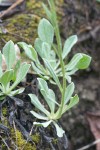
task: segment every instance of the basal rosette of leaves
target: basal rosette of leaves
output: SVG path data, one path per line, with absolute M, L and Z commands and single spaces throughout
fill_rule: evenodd
M 14 95 L 22 93 L 24 90 L 24 88 L 19 88 L 21 89 L 14 90 L 19 83 L 24 79 L 30 67 L 30 64 L 24 63 L 20 63 L 20 60 L 17 60 L 16 56 L 16 52 L 14 43 L 12 41 L 8 41 L 10 42 L 7 42 L 3 48 L 2 53 L 0 51 L 0 100 L 3 100 L 7 95 L 10 96 L 14 96 Z M 6 70 L 4 71 L 2 66 L 3 64 L 3 59 L 5 60 L 6 66 Z
M 62 43 L 59 30 L 54 2 L 53 0 L 48 0 L 49 4 L 49 8 L 45 5 L 43 5 L 43 6 L 48 17 L 50 21 L 50 22 L 46 19 L 43 18 L 40 22 L 38 28 L 38 38 L 35 40 L 34 47 L 23 42 L 19 42 L 18 44 L 23 48 L 26 54 L 32 61 L 32 67 L 36 74 L 37 74 L 42 78 L 38 78 L 39 85 L 39 89 L 41 93 L 49 108 L 49 110 L 47 110 L 39 100 L 37 96 L 33 94 L 29 94 L 32 103 L 40 112 L 41 113 L 34 112 L 36 111 L 31 111 L 31 112 L 36 118 L 40 120 L 44 120 L 44 122 L 34 122 L 35 125 L 41 125 L 44 127 L 46 127 L 52 123 L 53 123 L 56 129 L 58 137 L 62 137 L 64 133 L 64 131 L 57 123 L 58 119 L 60 119 L 64 113 L 78 103 L 79 99 L 78 95 L 73 95 L 75 86 L 73 82 L 71 80 L 71 76 L 75 74 L 77 70 L 88 68 L 91 61 L 91 57 L 87 55 L 82 53 L 78 53 L 74 55 L 70 61 L 66 64 L 65 61 L 66 56 L 67 57 L 71 50 L 74 45 L 78 40 L 77 36 L 76 35 L 70 36 L 65 42 L 63 47 Z M 61 99 L 59 103 L 52 89 L 49 89 L 46 80 L 49 80 L 51 83 L 56 84 L 57 88 L 58 87 L 61 94 Z M 54 37 L 56 40 L 56 45 L 54 42 Z M 63 82 L 59 81 L 61 77 Z
M 32 45 L 29 45 L 23 42 L 19 42 L 18 44 L 23 48 L 27 56 L 33 61 L 32 64 L 33 69 L 37 75 L 38 74 L 41 77 L 47 80 L 49 80 L 53 83 L 56 82 L 54 78 L 51 73 L 51 72 L 57 75 L 57 77 L 62 77 L 62 71 L 60 66 L 60 62 L 57 53 L 56 46 L 53 42 L 54 38 L 54 28 L 50 22 L 46 19 L 42 19 L 39 24 L 38 29 L 38 35 L 39 37 L 35 40 L 34 47 L 33 49 Z M 73 57 L 65 66 L 66 76 L 65 76 L 68 82 L 71 83 L 71 76 L 75 74 L 79 69 L 87 69 L 91 61 L 91 57 L 85 54 L 81 53 L 78 53 L 73 56 Z M 77 35 L 73 35 L 69 37 L 65 42 L 62 53 L 63 60 L 65 60 L 74 45 L 75 44 L 76 44 L 78 40 Z M 38 58 L 39 57 L 41 58 L 43 62 L 41 63 Z M 53 81 L 52 79 L 53 77 Z
M 29 94 L 29 95 L 31 99 L 31 103 L 42 113 L 38 113 L 34 111 L 31 111 L 32 114 L 38 119 L 43 121 L 44 119 L 44 122 L 40 123 L 42 122 L 34 122 L 35 125 L 43 125 L 41 126 L 45 127 L 49 126 L 49 124 L 53 123 L 55 127 L 57 132 L 57 136 L 62 138 L 64 131 L 57 123 L 58 118 L 59 120 L 59 113 L 61 105 L 57 102 L 55 94 L 53 90 L 48 88 L 47 82 L 43 79 L 42 78 L 38 78 L 39 88 L 40 91 L 43 97 L 43 98 L 47 104 L 49 108 L 49 111 L 45 109 L 44 105 L 39 101 L 37 96 L 33 94 Z M 74 91 L 75 85 L 74 87 L 74 83 L 72 83 L 67 86 L 64 98 L 64 105 L 62 111 L 60 112 L 61 114 L 61 116 L 68 110 L 78 103 L 79 99 L 78 95 L 77 94 L 72 97 Z

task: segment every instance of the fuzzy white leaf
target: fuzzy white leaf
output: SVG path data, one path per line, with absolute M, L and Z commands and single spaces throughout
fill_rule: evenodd
M 79 102 L 79 98 L 77 94 L 75 96 L 70 99 L 70 103 L 69 104 L 64 106 L 62 114 L 64 113 L 75 105 Z
M 0 78 L 2 75 L 2 55 L 0 51 Z
M 42 43 L 44 42 L 39 39 L 41 38 L 36 38 L 34 45 L 35 49 L 40 57 L 42 57 L 43 56 L 42 51 Z
M 40 75 L 44 73 L 36 66 L 34 62 L 31 62 L 33 70 L 34 72 L 35 70 L 35 73 Z
M 59 137 L 63 137 L 63 134 L 66 132 L 60 127 L 59 127 L 57 123 L 53 121 L 53 123 L 55 127 L 57 132 L 57 136 Z
M 15 83 L 13 84 L 19 84 L 25 77 L 30 67 L 30 64 L 25 63 L 21 64 L 21 65 L 18 71 L 18 72 Z
M 52 44 L 54 35 L 54 31 L 53 27 L 48 20 L 43 18 L 42 21 L 41 19 L 38 27 L 38 35 L 41 40 L 41 41 L 46 42 Z
M 0 79 L 0 82 L 2 85 L 2 87 L 3 85 L 6 90 L 8 83 L 12 80 L 13 76 L 13 70 L 11 69 L 8 71 L 4 72 L 4 74 L 2 75 Z
M 70 71 L 74 69 L 77 69 L 77 67 L 76 67 L 78 63 L 81 59 L 83 57 L 81 53 L 76 53 L 78 54 L 75 54 L 71 60 L 67 65 L 66 67 L 66 71 Z
M 51 119 L 50 121 L 44 122 L 43 123 L 35 122 L 32 124 L 42 126 L 45 128 L 49 126 L 52 121 Z
M 71 36 L 70 36 L 65 42 L 62 55 L 63 59 L 68 55 L 71 50 L 71 49 L 78 40 L 77 36 L 75 35 Z
M 50 89 L 48 87 L 47 83 L 44 79 L 38 78 L 39 86 L 39 90 L 40 88 L 41 93 L 43 96 L 49 107 L 52 113 L 53 112 L 54 114 L 55 106 L 55 96 L 54 92 Z
M 72 83 L 68 85 L 65 92 L 64 103 L 65 104 L 69 101 L 74 91 L 75 87 L 74 83 L 72 81 Z
M 59 87 L 60 89 L 61 90 L 62 90 L 60 82 L 54 70 L 47 59 L 43 59 L 45 64 L 45 65 L 49 71 L 51 76 Z
M 7 42 L 5 46 L 3 48 L 3 55 L 4 55 L 7 67 L 7 69 L 11 69 L 16 60 L 16 55 L 14 43 L 12 41 L 8 41 L 10 42 Z
M 25 53 L 31 60 L 36 61 L 38 60 L 37 52 L 35 50 L 32 46 L 33 45 L 29 45 L 24 42 L 19 42 L 18 44 L 24 49 Z
M 32 115 L 36 117 L 37 119 L 44 120 L 48 120 L 48 117 L 46 117 L 41 114 L 39 114 L 33 111 L 30 111 Z
M 40 102 L 35 94 L 28 94 L 31 99 L 31 103 L 38 109 L 42 112 L 46 114 L 47 116 L 51 114 L 44 108 L 44 107 Z
M 9 96 L 15 96 L 15 95 L 23 93 L 23 92 L 25 89 L 26 88 L 21 88 L 10 92 Z

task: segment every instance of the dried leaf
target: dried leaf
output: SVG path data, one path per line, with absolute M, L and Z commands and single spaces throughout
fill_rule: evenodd
M 93 113 L 88 112 L 87 114 L 87 118 L 92 132 L 96 140 L 100 139 L 100 111 Z M 97 142 L 96 149 L 96 150 L 100 150 L 100 141 L 98 144 Z

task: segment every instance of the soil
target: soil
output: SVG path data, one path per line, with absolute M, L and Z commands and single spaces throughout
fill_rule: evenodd
M 69 35 L 73 34 L 77 34 L 79 38 L 79 42 L 73 49 L 71 56 L 71 58 L 73 54 L 77 52 L 83 52 L 92 56 L 92 62 L 90 67 L 88 70 L 79 72 L 75 77 L 74 75 L 74 81 L 76 84 L 76 93 L 78 93 L 80 97 L 80 101 L 79 104 L 70 111 L 63 116 L 62 121 L 64 127 L 68 132 L 71 136 L 72 144 L 73 142 L 74 149 L 80 148 L 83 146 L 87 145 L 95 140 L 90 130 L 86 115 L 88 111 L 93 112 L 97 112 L 95 111 L 100 110 L 100 16 L 100 3 L 96 3 L 98 2 L 92 0 L 92 1 L 88 0 L 78 1 L 79 0 L 71 1 L 65 0 L 65 4 L 63 8 L 64 8 L 65 15 L 62 20 L 63 20 L 62 26 L 63 25 L 62 35 L 65 40 Z M 95 146 L 93 147 L 88 148 L 88 150 L 95 150 Z
M 33 127 L 32 122 L 36 119 L 28 112 L 35 108 L 31 105 L 29 97 L 26 95 L 29 93 L 34 93 L 39 95 L 37 84 L 36 76 L 28 74 L 26 81 L 19 85 L 20 86 L 25 85 L 26 89 L 22 95 L 16 96 L 17 102 L 15 98 L 11 98 L 7 97 L 3 102 L 0 102 L 0 115 L 1 119 L 0 124 L 0 149 L 6 150 L 8 145 L 12 150 L 17 148 L 21 149 L 26 142 L 25 138 L 28 140 L 26 146 L 24 150 L 29 148 L 30 150 L 39 149 L 44 150 L 48 149 L 53 150 L 51 149 L 62 150 L 67 149 L 67 146 L 70 145 L 70 150 L 76 150 L 88 144 L 93 142 L 95 140 L 91 131 L 90 132 L 90 127 L 87 120 L 87 115 L 86 117 L 87 112 L 95 112 L 100 109 L 100 41 L 100 3 L 93 0 L 81 0 L 83 1 L 75 0 L 63 0 L 65 2 L 57 4 L 59 10 L 61 10 L 59 15 L 62 40 L 63 41 L 69 36 L 73 34 L 77 34 L 79 38 L 79 41 L 76 46 L 72 49 L 72 53 L 70 54 L 69 59 L 77 52 L 82 52 L 91 55 L 92 61 L 90 68 L 85 71 L 81 71 L 76 74 L 73 78 L 76 85 L 76 89 L 75 93 L 79 93 L 80 100 L 79 104 L 65 114 L 59 122 L 66 132 L 66 135 L 61 139 L 57 139 L 55 131 L 53 126 L 52 126 L 46 130 L 42 128 Z M 0 43 L 0 47 L 1 49 L 5 42 L 11 39 L 15 42 L 22 41 L 33 44 L 34 43 L 34 39 L 37 35 L 36 34 L 37 25 L 41 17 L 45 16 L 45 15 L 41 6 L 41 1 L 29 3 L 28 0 L 26 9 L 22 12 L 11 17 L 11 16 L 3 20 L 3 21 L 0 25 L 1 26 Z M 96 147 L 91 146 L 88 150 L 96 150 Z M 32 129 L 32 136 L 28 137 Z M 53 87 L 56 92 L 58 91 Z M 16 136 L 18 138 L 16 141 Z M 67 140 L 68 137 L 69 143 Z M 18 141 L 23 140 L 20 142 Z

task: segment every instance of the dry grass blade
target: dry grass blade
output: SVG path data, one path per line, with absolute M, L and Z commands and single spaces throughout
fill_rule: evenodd
M 25 1 L 23 0 L 19 0 L 17 1 L 13 4 L 5 11 L 0 15 L 0 19 L 1 18 L 4 16 L 17 6 L 23 2 Z

